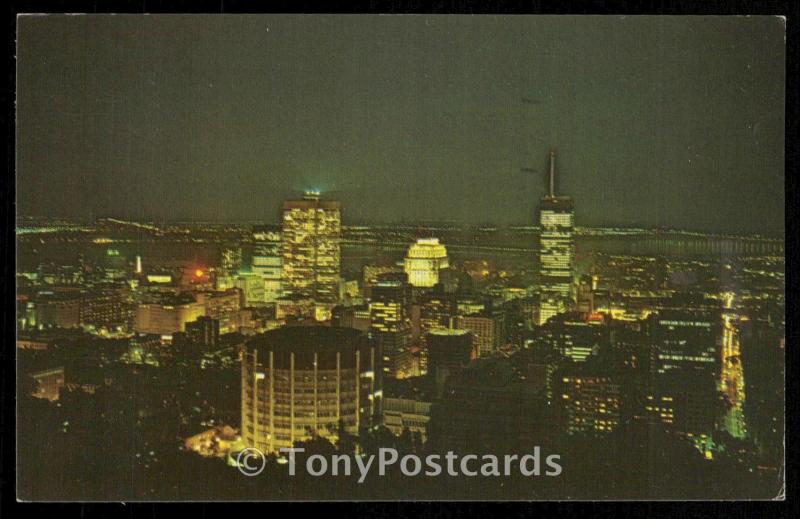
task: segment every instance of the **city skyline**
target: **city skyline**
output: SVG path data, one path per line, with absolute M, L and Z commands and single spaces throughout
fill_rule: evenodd
M 577 225 L 629 225 L 777 235 L 783 233 L 783 27 L 780 18 L 697 18 L 680 21 L 642 17 L 368 17 L 218 17 L 213 22 L 195 17 L 50 17 L 20 18 L 17 206 L 19 214 L 90 218 L 108 215 L 147 220 L 273 220 L 285 198 L 314 187 L 343 202 L 345 221 L 373 222 L 422 221 L 511 224 L 534 222 L 537 201 L 546 191 L 546 154 L 551 145 L 559 150 L 559 191 L 575 198 Z M 626 45 L 632 38 L 641 42 L 637 51 Z
M 208 501 L 449 500 L 782 500 L 785 495 L 786 257 L 783 216 L 783 18 L 352 16 L 81 16 L 19 17 L 15 280 L 16 480 L 18 501 Z

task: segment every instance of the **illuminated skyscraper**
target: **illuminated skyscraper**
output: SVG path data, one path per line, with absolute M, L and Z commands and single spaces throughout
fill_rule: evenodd
M 331 310 L 338 300 L 339 291 L 341 226 L 340 203 L 336 201 L 322 201 L 318 192 L 306 192 L 302 200 L 285 201 L 283 208 L 283 270 L 286 296 L 292 299 L 313 301 L 315 318 L 319 320 L 328 320 Z
M 408 304 L 405 284 L 397 281 L 383 281 L 376 284 L 372 290 L 372 299 L 369 304 L 370 318 L 370 336 L 376 343 L 380 344 L 383 357 L 383 370 L 388 376 L 401 378 L 408 367 L 403 365 L 407 352 L 407 348 L 410 337 L 410 320 L 408 314 Z
M 264 279 L 264 302 L 275 302 L 282 294 L 283 246 L 280 232 L 257 226 L 253 230 L 253 249 L 251 261 L 251 271 Z
M 425 239 L 418 239 L 417 242 L 411 245 L 407 253 L 405 260 L 404 269 L 408 276 L 408 282 L 415 287 L 432 287 L 439 282 L 439 274 L 440 270 L 450 267 L 445 246 L 439 243 L 438 238 L 427 238 Z
M 574 256 L 574 211 L 572 198 L 565 196 L 556 196 L 554 183 L 555 161 L 555 151 L 550 151 L 550 187 L 548 195 L 541 199 L 540 208 L 539 274 L 541 286 L 539 324 L 545 323 L 549 318 L 570 309 Z
M 412 332 L 416 334 L 420 341 L 421 345 L 425 345 L 427 332 L 437 329 L 443 329 L 448 328 L 452 317 L 457 314 L 456 299 L 452 294 L 447 294 L 441 285 L 422 295 L 416 300 L 417 311 L 412 313 Z
M 251 272 L 240 272 L 233 280 L 233 286 L 240 290 L 242 297 L 242 307 L 253 307 L 264 306 L 266 301 L 265 288 L 266 281 L 259 274 Z
M 242 251 L 240 247 L 234 246 L 223 248 L 220 253 L 220 268 L 222 273 L 227 276 L 236 275 L 242 266 Z

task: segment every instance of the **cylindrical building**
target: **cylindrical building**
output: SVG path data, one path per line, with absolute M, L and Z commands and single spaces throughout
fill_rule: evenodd
M 304 326 L 276 329 L 254 337 L 246 345 L 242 358 L 242 419 L 241 436 L 247 446 L 255 447 L 266 453 L 275 452 L 316 435 L 327 438 L 335 442 L 338 438 L 340 421 L 349 434 L 358 434 L 361 427 L 372 425 L 373 417 L 378 416 L 381 395 L 379 370 L 380 356 L 362 332 L 347 328 Z

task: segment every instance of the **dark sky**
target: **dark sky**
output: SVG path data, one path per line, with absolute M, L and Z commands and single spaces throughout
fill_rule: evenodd
M 345 222 L 437 220 L 500 224 L 533 223 L 539 197 L 545 192 L 546 154 L 552 144 L 558 151 L 558 191 L 575 197 L 577 225 L 622 224 L 742 232 L 784 233 L 784 23 L 769 17 L 233 16 L 25 16 L 18 21 L 18 214 L 161 219 L 277 219 L 281 201 L 307 188 L 318 188 L 343 201 Z

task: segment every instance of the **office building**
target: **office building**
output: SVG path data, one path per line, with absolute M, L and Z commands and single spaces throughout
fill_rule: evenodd
M 540 278 L 540 297 L 539 324 L 543 324 L 553 316 L 566 311 L 572 307 L 572 282 L 574 262 L 574 210 L 572 198 L 565 196 L 555 196 L 555 152 L 550 151 L 550 187 L 548 195 L 542 198 L 540 204 L 539 274 Z
M 91 332 L 112 332 L 129 330 L 133 320 L 134 308 L 130 291 L 126 288 L 112 288 L 108 289 L 96 289 L 88 291 L 83 295 L 80 310 L 80 319 L 82 327 Z
M 80 326 L 81 308 L 81 298 L 77 292 L 58 292 L 44 291 L 36 294 L 32 300 L 28 302 L 26 323 L 28 328 L 76 328 Z
M 230 246 L 222 249 L 220 253 L 220 270 L 223 275 L 232 276 L 236 275 L 242 267 L 242 251 L 241 247 L 235 246 Z
M 577 286 L 576 303 L 575 311 L 585 314 L 590 314 L 594 312 L 592 287 L 593 285 L 592 277 L 588 275 L 582 275 Z
M 328 320 L 332 309 L 338 301 L 339 291 L 341 226 L 340 203 L 336 201 L 327 201 L 321 200 L 318 192 L 306 192 L 302 200 L 285 201 L 283 208 L 283 277 L 286 295 L 291 299 L 303 300 L 307 299 L 314 302 L 314 318 L 318 320 Z
M 127 258 L 117 249 L 108 248 L 102 263 L 105 279 L 110 280 L 120 280 L 125 279 L 128 275 L 130 270 Z
M 563 358 L 579 363 L 585 361 L 590 357 L 610 348 L 610 335 L 609 330 L 601 326 L 597 326 L 586 320 L 581 314 L 568 313 L 558 315 L 551 319 L 537 330 L 536 343 L 542 347 L 555 351 Z
M 677 434 L 694 441 L 695 445 L 700 448 L 706 447 L 715 429 L 716 412 L 719 404 L 713 379 L 705 376 L 700 372 L 674 370 L 656 378 L 643 403 L 643 409 L 639 409 L 640 414 L 650 425 L 659 427 L 668 432 Z
M 370 318 L 370 337 L 375 343 L 380 345 L 383 361 L 383 372 L 390 377 L 401 378 L 408 375 L 410 357 L 407 353 L 411 334 L 408 307 L 408 296 L 405 283 L 396 281 L 385 281 L 376 283 L 372 290 L 372 298 L 369 304 Z
M 205 304 L 197 301 L 192 294 L 183 294 L 177 295 L 165 294 L 153 297 L 137 306 L 134 321 L 134 331 L 146 334 L 167 335 L 171 336 L 175 332 L 185 331 L 185 324 L 206 314 Z
M 448 328 L 452 317 L 456 315 L 456 302 L 454 297 L 450 294 L 446 293 L 441 285 L 437 285 L 434 289 L 426 293 L 420 295 L 416 303 L 413 308 L 412 317 L 412 338 L 418 339 L 420 346 L 425 347 L 425 338 L 428 332 L 437 329 Z
M 242 309 L 242 295 L 239 289 L 229 289 L 225 291 L 199 291 L 194 293 L 197 302 L 204 307 L 203 315 L 216 319 L 220 322 L 220 327 L 221 333 L 237 332 L 242 327 L 250 326 L 249 312 Z
M 282 295 L 283 253 L 283 247 L 281 233 L 262 226 L 253 226 L 253 246 L 251 260 L 251 272 L 260 276 L 264 281 L 264 301 L 269 303 L 277 301 Z
M 252 272 L 239 272 L 233 280 L 233 286 L 241 292 L 241 307 L 254 307 L 263 306 L 267 303 L 266 298 L 265 281 L 260 274 Z
M 366 264 L 362 269 L 362 282 L 364 289 L 364 297 L 368 299 L 371 297 L 371 288 L 387 275 L 400 274 L 404 272 L 402 265 Z
M 650 317 L 648 321 L 651 337 L 656 349 L 655 370 L 659 375 L 673 370 L 703 371 L 714 377 L 720 372 L 720 345 L 722 338 L 721 322 L 719 314 L 665 310 Z
M 435 238 L 419 239 L 409 247 L 404 264 L 404 269 L 408 277 L 408 282 L 414 287 L 418 287 L 429 288 L 435 286 L 439 281 L 440 271 L 449 267 L 449 261 L 446 249 L 444 245 L 439 243 L 439 239 Z
M 619 381 L 603 367 L 592 364 L 580 363 L 569 363 L 556 374 L 555 383 L 556 401 L 560 401 L 561 423 L 568 434 L 577 433 L 606 434 L 614 431 L 620 425 L 621 393 Z
M 474 337 L 474 343 L 473 348 L 475 357 L 483 357 L 491 354 L 499 349 L 504 343 L 504 313 L 488 310 L 484 310 L 470 315 L 458 316 L 453 320 L 454 327 L 470 331 Z
M 371 324 L 370 311 L 370 306 L 367 304 L 352 306 L 338 306 L 333 309 L 331 322 L 332 326 L 336 326 L 356 329 L 367 334 L 369 333 Z

